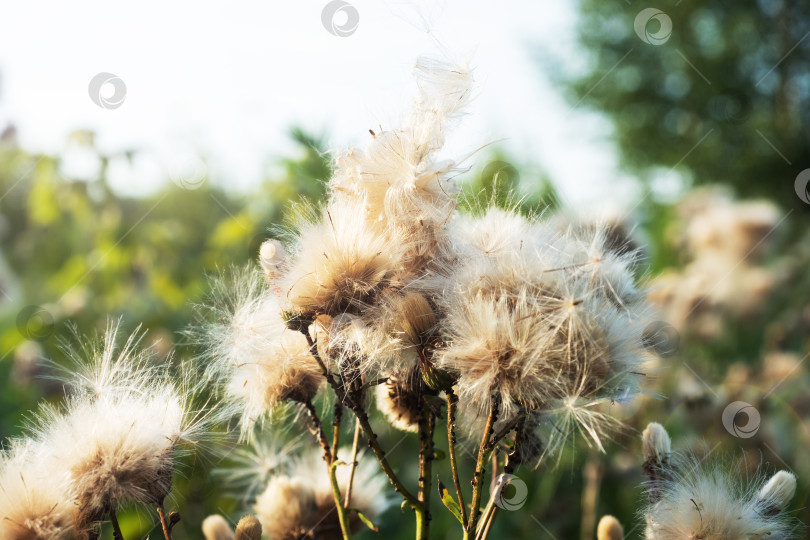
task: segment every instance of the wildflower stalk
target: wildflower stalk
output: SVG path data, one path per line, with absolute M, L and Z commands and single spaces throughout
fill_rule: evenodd
M 525 432 L 525 416 L 519 413 L 504 429 L 510 428 L 515 428 L 515 441 L 513 449 L 506 457 L 504 464 L 504 484 L 500 488 L 501 494 L 509 484 L 509 477 L 514 471 L 516 466 L 521 460 L 520 448 L 522 443 Z M 491 528 L 499 509 L 495 504 L 495 493 L 492 493 L 479 524 L 476 540 L 485 540 L 490 532 Z M 493 477 L 496 478 L 496 470 L 493 470 Z M 492 465 L 496 469 L 497 465 Z
M 340 402 L 336 401 L 334 406 L 333 427 L 332 459 L 332 461 L 336 461 L 338 458 L 338 450 L 340 439 L 340 431 L 342 420 L 343 408 Z
M 162 499 L 157 505 L 157 512 L 159 517 L 163 532 L 165 540 L 172 540 L 171 530 L 171 526 L 168 520 L 167 520 L 165 511 Z
M 304 400 L 303 405 L 308 412 L 313 432 L 316 437 L 323 451 L 323 458 L 327 465 L 333 496 L 335 503 L 342 535 L 345 540 L 349 540 L 351 536 L 347 509 L 343 507 L 341 499 L 342 499 L 336 475 L 337 461 L 337 445 L 339 441 L 338 430 L 339 432 L 339 415 L 338 410 L 343 410 L 339 406 L 335 410 L 335 420 L 333 424 L 336 430 L 332 437 L 336 445 L 331 449 L 323 427 L 323 425 L 311 400 Z
M 446 391 L 447 409 L 447 430 L 449 458 L 453 480 L 457 496 L 460 511 L 463 523 L 467 521 L 466 506 L 464 502 L 463 493 L 461 486 L 455 448 L 456 438 L 455 434 L 456 420 L 456 408 L 458 401 L 458 397 L 451 387 Z
M 368 445 L 372 450 L 389 480 L 395 487 L 395 491 L 399 493 L 403 498 L 415 511 L 418 515 L 424 513 L 421 503 L 404 485 L 396 475 L 385 456 L 385 452 L 378 443 L 376 434 L 370 424 L 367 413 L 363 409 L 353 410 L 362 429 L 368 440 Z
M 481 498 L 483 485 L 483 479 L 487 462 L 489 459 L 490 450 L 495 446 L 491 442 L 492 431 L 499 415 L 500 401 L 498 395 L 493 395 L 489 412 L 479 448 L 478 456 L 474 476 L 471 483 L 473 487 L 470 514 L 463 536 L 464 540 L 469 540 L 475 536 L 476 527 L 480 510 L 479 506 Z
M 322 448 L 324 455 L 324 460 L 330 467 L 333 461 L 331 449 L 321 422 L 317 414 L 317 412 L 311 400 L 306 400 L 302 402 L 305 409 L 307 410 L 312 427 L 312 432 Z
M 385 452 L 380 446 L 367 414 L 361 403 L 363 387 L 359 386 L 354 392 L 347 392 L 342 380 L 337 378 L 326 366 L 317 350 L 316 344 L 305 330 L 303 331 L 310 349 L 310 353 L 319 365 L 327 381 L 333 389 L 339 401 L 347 405 L 354 414 L 368 441 L 369 446 L 380 464 L 383 471 L 396 490 L 414 510 L 417 516 L 417 522 L 424 519 L 425 510 L 419 500 L 408 490 L 397 476 L 385 456 Z M 338 512 L 344 511 L 342 505 L 338 502 Z
M 341 494 L 337 479 L 336 472 L 338 464 L 337 462 L 332 462 L 329 466 L 329 476 L 333 495 L 335 502 L 342 534 L 344 540 L 351 540 L 351 533 L 348 516 L 348 512 L 341 504 Z
M 123 540 L 123 535 L 121 531 L 120 527 L 115 510 L 111 507 L 108 511 L 113 530 L 113 536 L 114 540 Z
M 431 517 L 429 509 L 430 501 L 431 472 L 434 447 L 433 435 L 435 424 L 435 418 L 427 402 L 420 396 L 422 414 L 418 424 L 419 450 L 419 459 L 418 498 L 425 513 L 420 518 L 417 514 L 417 539 L 427 539 L 429 534 L 429 526 Z
M 359 443 L 362 430 L 360 423 L 356 420 L 352 449 L 352 453 L 349 478 L 346 489 L 344 504 L 344 508 L 348 508 L 350 505 L 354 478 L 357 465 L 357 457 L 359 450 Z

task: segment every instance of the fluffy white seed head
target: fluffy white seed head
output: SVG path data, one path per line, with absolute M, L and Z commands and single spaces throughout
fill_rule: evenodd
M 323 380 L 321 370 L 312 356 L 305 336 L 285 326 L 277 297 L 265 287 L 259 274 L 249 270 L 237 272 L 228 280 L 222 279 L 215 286 L 211 311 L 191 336 L 203 349 L 202 357 L 208 362 L 208 374 L 222 384 L 226 400 L 230 404 L 232 411 L 240 416 L 243 436 L 247 436 L 255 423 L 270 412 L 281 402 L 286 400 L 303 401 L 313 398 Z
M 795 537 L 796 521 L 785 513 L 777 510 L 766 511 L 759 494 L 766 492 L 774 494 L 777 500 L 787 492 L 776 495 L 761 476 L 750 479 L 746 479 L 717 465 L 707 465 L 692 458 L 676 465 L 673 477 L 659 483 L 660 498 L 648 506 L 645 512 L 648 540 L 677 540 L 690 539 L 723 540 L 737 539 L 746 540 L 787 540 Z M 776 483 L 784 482 L 786 477 L 782 476 Z
M 42 446 L 29 440 L 12 441 L 10 446 L 0 457 L 0 538 L 11 540 L 70 540 L 78 532 L 74 526 L 72 505 L 69 493 L 69 485 L 64 475 L 55 474 L 56 470 L 52 466 L 46 467 L 42 457 Z
M 445 344 L 437 351 L 439 367 L 458 374 L 458 392 L 463 401 L 479 406 L 479 416 L 487 410 L 493 395 L 502 401 L 502 412 L 508 416 L 518 407 L 544 416 L 543 425 L 552 425 L 546 450 L 558 447 L 559 435 L 579 429 L 601 449 L 600 439 L 616 424 L 602 411 L 604 402 L 627 400 L 637 389 L 642 359 L 642 333 L 647 317 L 643 296 L 637 293 L 630 254 L 609 251 L 602 229 L 575 232 L 559 229 L 508 210 L 490 209 L 477 216 L 459 218 L 451 223 L 449 261 L 442 271 L 447 276 L 443 286 L 438 278 L 432 288 L 440 291 L 438 305 L 444 316 L 439 333 Z
M 195 411 L 192 404 L 198 395 L 187 371 L 154 361 L 147 352 L 136 349 L 143 335 L 137 332 L 119 344 L 118 324 L 112 323 L 100 344 L 72 346 L 65 349 L 73 358 L 75 371 L 63 380 L 68 394 L 65 402 L 59 406 L 46 405 L 35 415 L 29 427 L 29 440 L 5 467 L 6 473 L 15 469 L 20 481 L 19 488 L 29 491 L 17 505 L 26 500 L 30 513 L 24 520 L 13 512 L 5 522 L 12 526 L 46 530 L 51 527 L 50 537 L 61 538 L 63 504 L 67 506 L 71 529 L 81 538 L 103 518 L 108 509 L 131 502 L 155 504 L 163 500 L 170 492 L 177 459 L 188 446 L 205 440 L 215 414 Z M 31 505 L 40 504 L 42 492 L 47 492 L 54 501 L 38 519 Z M 3 480 L 2 485 L 7 493 L 17 482 Z
M 254 509 L 262 524 L 265 532 L 270 538 L 296 538 L 303 534 L 312 533 L 317 537 L 327 536 L 329 531 L 340 530 L 330 481 L 325 472 L 321 452 L 314 448 L 291 462 L 287 472 L 272 477 L 266 488 L 257 498 Z M 387 494 L 388 482 L 379 470 L 376 462 L 358 456 L 359 464 L 355 472 L 352 505 L 373 521 L 390 505 L 391 501 Z M 347 486 L 351 468 L 344 466 L 337 469 L 338 485 Z M 349 523 L 355 533 L 365 526 L 354 515 Z M 349 449 L 343 449 L 343 453 L 349 453 Z
M 302 224 L 298 234 L 296 249 L 292 255 L 289 269 L 278 281 L 282 302 L 289 311 L 311 318 L 320 314 L 335 316 L 344 312 L 355 313 L 373 303 L 380 291 L 399 281 L 404 246 L 401 240 L 380 232 L 369 227 L 366 210 L 357 201 L 331 202 L 323 211 L 318 222 Z

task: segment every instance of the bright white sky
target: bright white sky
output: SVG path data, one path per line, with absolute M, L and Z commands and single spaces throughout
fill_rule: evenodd
M 66 150 L 66 134 L 83 127 L 96 131 L 98 146 L 108 153 L 131 148 L 146 150 L 146 156 L 134 168 L 114 163 L 110 179 L 119 191 L 135 194 L 155 190 L 179 157 L 205 155 L 213 182 L 244 190 L 259 182 L 275 159 L 290 154 L 289 127 L 295 125 L 328 133 L 333 148 L 362 143 L 371 127 L 391 127 L 410 102 L 414 90 L 410 70 L 415 56 L 437 52 L 437 39 L 456 56 L 472 58 L 479 94 L 468 116 L 450 139 L 448 156 L 465 154 L 481 145 L 498 140 L 524 167 L 524 177 L 541 167 L 549 173 L 569 203 L 587 203 L 612 198 L 627 201 L 630 187 L 619 179 L 613 147 L 605 141 L 610 126 L 599 118 L 568 106 L 534 60 L 538 50 L 561 57 L 568 66 L 582 67 L 585 59 L 573 44 L 577 21 L 573 2 L 449 1 L 440 8 L 380 0 L 351 0 L 361 17 L 356 32 L 349 37 L 334 37 L 323 28 L 320 14 L 327 0 L 279 2 L 221 2 L 146 0 L 131 5 L 106 1 L 29 1 L 8 3 L 0 20 L 0 126 L 11 120 L 18 127 L 20 141 L 26 149 L 59 153 Z M 88 81 L 99 72 L 110 72 L 122 78 L 128 88 L 124 103 L 113 111 L 96 106 L 88 96 Z M 82 158 L 78 154 L 72 168 L 81 170 Z

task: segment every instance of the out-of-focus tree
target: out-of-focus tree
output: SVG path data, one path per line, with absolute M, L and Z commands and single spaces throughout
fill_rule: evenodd
M 671 167 L 694 184 L 721 183 L 732 185 L 741 197 L 768 197 L 784 207 L 810 212 L 810 207 L 797 197 L 793 186 L 798 173 L 810 166 L 810 3 L 778 0 L 757 0 L 704 2 L 685 0 L 645 9 L 637 3 L 581 0 L 577 39 L 589 58 L 585 72 L 563 74 L 558 80 L 573 104 L 603 112 L 615 125 L 614 133 L 623 166 L 647 179 Z

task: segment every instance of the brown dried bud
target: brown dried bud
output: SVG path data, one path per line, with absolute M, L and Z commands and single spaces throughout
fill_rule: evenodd
M 262 527 L 258 519 L 255 515 L 249 514 L 240 519 L 237 525 L 235 533 L 235 540 L 260 540 L 262 535 Z

